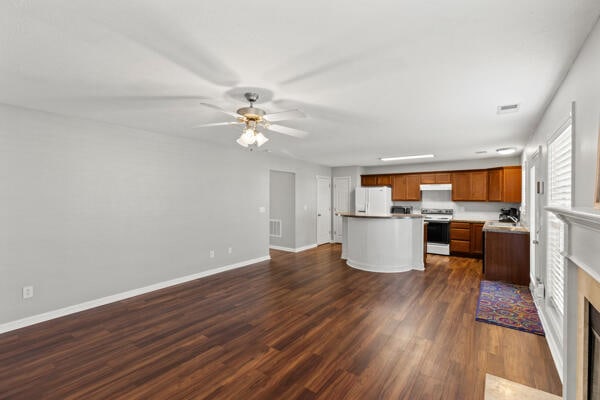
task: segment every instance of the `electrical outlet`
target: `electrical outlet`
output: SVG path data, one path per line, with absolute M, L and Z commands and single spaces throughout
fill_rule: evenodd
M 32 298 L 34 294 L 34 290 L 33 286 L 26 286 L 22 288 L 22 293 L 23 299 L 25 299 Z
M 233 249 L 234 248 L 230 247 L 228 249 L 228 254 L 232 254 L 233 253 Z
M 215 252 L 214 250 L 210 250 L 209 255 L 210 258 L 214 258 L 215 256 Z

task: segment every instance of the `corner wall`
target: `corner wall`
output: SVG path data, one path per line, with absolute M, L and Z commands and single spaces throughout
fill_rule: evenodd
M 286 170 L 296 174 L 296 242 L 302 244 L 316 243 L 316 175 L 330 175 L 331 168 L 256 152 L 248 152 L 236 145 L 221 147 L 189 139 L 164 135 L 8 106 L 0 105 L 0 277 L 0 324 L 131 290 L 225 266 L 268 256 L 269 169 Z M 33 284 L 35 294 L 32 299 L 22 300 L 21 288 Z M 209 250 L 215 250 L 215 258 L 209 258 Z
M 592 207 L 594 194 L 599 131 L 600 127 L 600 59 L 600 24 L 596 23 L 570 70 L 548 107 L 535 131 L 527 144 L 522 159 L 524 164 L 541 145 L 541 164 L 544 171 L 542 175 L 546 178 L 547 160 L 547 147 L 548 141 L 567 119 L 571 110 L 571 103 L 575 102 L 573 146 L 574 153 L 573 166 L 573 205 L 577 207 Z M 573 326 L 578 316 L 571 313 L 565 316 L 562 330 L 547 335 L 551 348 L 556 348 L 559 353 L 553 353 L 558 366 L 562 368 L 562 376 L 564 387 L 565 399 L 575 399 L 575 367 L 570 361 L 574 355 L 565 354 L 566 342 L 575 339 L 566 335 L 566 327 Z M 543 304 L 540 310 L 546 320 L 552 320 Z M 590 248 L 589 250 L 595 258 L 600 255 L 597 248 Z M 545 230 L 547 213 L 542 211 L 542 225 Z M 576 287 L 576 283 L 565 282 L 569 291 Z M 541 199 L 543 208 L 547 205 L 547 200 L 544 195 Z M 543 265 L 545 265 L 545 247 L 542 247 Z M 572 309 L 569 304 L 566 309 Z

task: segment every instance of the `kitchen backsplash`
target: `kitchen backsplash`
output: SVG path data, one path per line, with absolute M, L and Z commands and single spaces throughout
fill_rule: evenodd
M 398 205 L 412 206 L 415 213 L 419 213 L 422 208 L 454 209 L 454 219 L 481 220 L 497 220 L 500 212 L 500 208 L 520 207 L 520 204 L 495 202 L 453 202 L 451 198 L 451 191 L 422 191 L 422 200 L 418 202 L 410 201 L 394 201 L 393 204 Z

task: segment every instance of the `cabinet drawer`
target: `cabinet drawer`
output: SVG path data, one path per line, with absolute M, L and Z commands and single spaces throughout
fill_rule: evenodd
M 457 229 L 453 227 L 450 231 L 450 238 L 453 239 L 459 240 L 470 241 L 471 233 L 470 229 Z
M 450 243 L 450 250 L 452 254 L 452 252 L 465 253 L 469 253 L 470 251 L 470 243 L 469 241 L 459 240 L 451 240 Z
M 451 229 L 470 229 L 470 223 L 468 222 L 451 222 Z

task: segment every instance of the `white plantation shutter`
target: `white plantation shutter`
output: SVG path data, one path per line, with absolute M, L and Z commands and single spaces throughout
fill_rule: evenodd
M 571 207 L 572 169 L 572 144 L 571 123 L 555 138 L 548 144 L 548 175 L 549 183 L 548 202 L 549 206 Z M 549 289 L 550 301 L 562 317 L 564 313 L 564 284 L 565 260 L 561 253 L 564 249 L 564 224 L 553 213 L 548 213 L 547 236 L 547 276 Z

